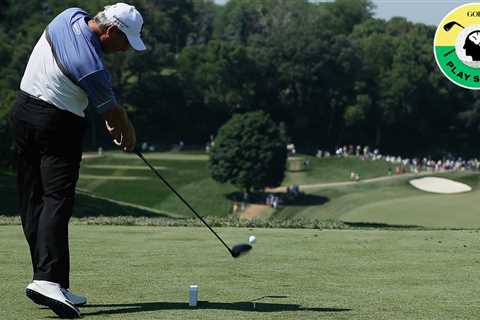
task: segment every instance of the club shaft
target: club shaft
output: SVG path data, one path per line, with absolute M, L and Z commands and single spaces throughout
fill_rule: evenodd
M 145 163 L 168 188 L 187 206 L 202 222 L 217 238 L 227 249 L 230 253 L 231 254 L 233 253 L 232 252 L 230 248 L 223 240 L 208 224 L 196 211 L 174 188 L 164 179 L 152 165 L 148 162 L 140 151 L 136 148 L 135 147 L 134 151 Z

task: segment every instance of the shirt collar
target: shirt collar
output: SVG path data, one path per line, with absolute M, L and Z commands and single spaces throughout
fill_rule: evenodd
M 79 24 L 82 30 L 82 32 L 95 48 L 97 52 L 101 53 L 101 44 L 98 35 L 94 32 L 92 31 L 88 25 L 88 20 L 92 19 L 86 15 L 84 18 L 78 21 Z

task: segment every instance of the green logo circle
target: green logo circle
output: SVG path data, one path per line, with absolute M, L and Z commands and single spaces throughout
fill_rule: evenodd
M 453 83 L 464 88 L 476 90 L 480 89 L 480 3 L 471 3 L 457 7 L 445 16 L 437 28 L 434 40 L 434 53 L 437 64 L 444 75 Z

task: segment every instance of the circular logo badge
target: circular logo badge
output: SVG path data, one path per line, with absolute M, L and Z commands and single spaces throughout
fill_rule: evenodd
M 480 89 L 480 3 L 471 3 L 457 7 L 445 16 L 436 30 L 434 41 L 434 52 L 437 64 L 442 72 L 449 80 L 457 85 L 468 89 L 472 89 L 476 90 Z

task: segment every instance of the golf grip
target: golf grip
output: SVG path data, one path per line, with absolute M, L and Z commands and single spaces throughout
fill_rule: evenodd
M 202 221 L 204 225 L 210 229 L 210 230 L 227 249 L 232 255 L 232 252 L 228 245 L 227 245 L 208 224 L 184 198 L 166 181 L 150 163 L 146 160 L 141 152 L 135 147 L 134 151 L 145 163 L 162 181 L 187 207 Z

